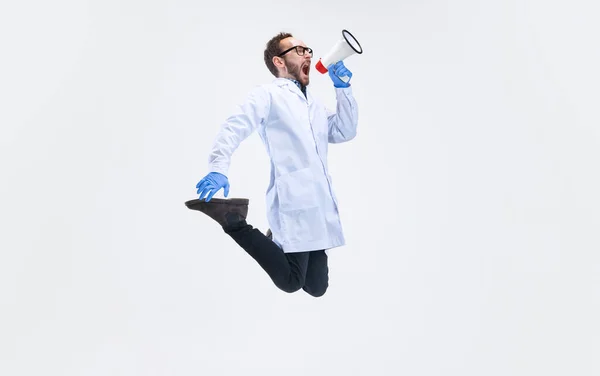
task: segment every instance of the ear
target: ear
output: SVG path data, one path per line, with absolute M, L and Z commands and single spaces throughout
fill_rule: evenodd
M 282 73 L 280 73 L 285 71 L 285 65 L 283 59 L 280 57 L 275 56 L 272 60 L 278 72 L 280 72 L 279 74 L 283 74 Z
M 274 56 L 272 60 L 272 61 L 275 66 L 275 67 L 280 68 L 284 67 L 285 65 L 282 58 L 277 56 Z

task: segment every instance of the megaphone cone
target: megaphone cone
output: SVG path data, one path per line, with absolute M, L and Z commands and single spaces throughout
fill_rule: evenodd
M 315 67 L 320 73 L 324 74 L 328 72 L 327 66 L 339 62 L 354 54 L 362 54 L 363 50 L 361 46 L 354 36 L 349 31 L 344 29 L 342 32 L 342 37 L 329 51 L 326 55 L 319 59 L 315 66 Z M 346 76 L 339 78 L 346 82 L 350 79 Z

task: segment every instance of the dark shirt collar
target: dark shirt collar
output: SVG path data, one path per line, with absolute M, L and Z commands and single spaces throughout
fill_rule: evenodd
M 287 79 L 295 83 L 305 96 L 306 97 L 307 97 L 306 88 L 307 87 L 303 85 L 298 81 L 294 79 L 288 78 Z

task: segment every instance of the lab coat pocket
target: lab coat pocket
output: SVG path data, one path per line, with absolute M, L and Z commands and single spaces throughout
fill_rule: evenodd
M 280 207 L 283 211 L 287 211 L 307 208 L 316 206 L 316 197 L 312 172 L 310 168 L 303 168 L 279 177 L 276 183 Z
M 309 242 L 321 239 L 325 236 L 324 221 L 315 187 L 314 177 L 310 168 L 303 168 L 282 176 L 276 182 L 281 218 L 281 224 L 284 240 L 287 243 Z

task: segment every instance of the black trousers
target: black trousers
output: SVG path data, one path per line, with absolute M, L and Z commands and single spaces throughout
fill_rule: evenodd
M 236 241 L 264 270 L 279 289 L 289 293 L 295 292 L 302 289 L 313 297 L 319 297 L 325 294 L 328 287 L 328 259 L 324 249 L 306 252 L 290 253 L 284 253 L 282 249 L 264 234 L 244 221 L 232 226 L 223 227 L 224 231 Z

